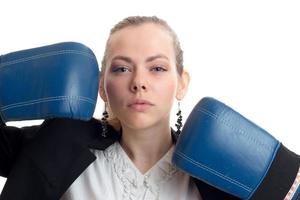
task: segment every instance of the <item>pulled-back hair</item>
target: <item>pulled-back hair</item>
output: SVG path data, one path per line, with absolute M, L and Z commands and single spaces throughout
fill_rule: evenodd
M 115 33 L 125 28 L 133 26 L 139 26 L 147 23 L 151 23 L 156 24 L 160 26 L 166 30 L 170 35 L 173 43 L 176 61 L 176 68 L 179 75 L 181 75 L 183 71 L 183 52 L 181 48 L 180 43 L 176 34 L 173 30 L 167 23 L 167 22 L 155 16 L 131 16 L 124 19 L 115 25 L 110 31 L 110 33 L 106 43 L 104 54 L 102 61 L 101 72 L 101 76 L 103 76 L 106 69 L 107 63 L 107 59 L 109 51 L 110 43 L 111 36 Z M 121 129 L 121 125 L 119 119 L 112 113 L 111 109 L 108 104 L 107 109 L 107 111 L 109 115 L 108 122 L 111 125 L 117 130 Z
M 176 34 L 173 30 L 167 23 L 167 22 L 155 16 L 131 16 L 124 19 L 115 25 L 110 31 L 109 37 L 106 44 L 104 55 L 102 61 L 101 71 L 104 72 L 104 71 L 106 67 L 108 52 L 110 43 L 110 39 L 111 37 L 114 33 L 127 27 L 133 26 L 137 26 L 142 25 L 146 23 L 151 23 L 159 25 L 163 27 L 170 35 L 173 41 L 174 49 L 175 50 L 176 64 L 177 71 L 181 76 L 183 69 L 183 52 L 181 48 L 180 43 Z

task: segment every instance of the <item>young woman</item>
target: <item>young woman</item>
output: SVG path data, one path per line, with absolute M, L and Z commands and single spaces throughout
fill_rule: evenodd
M 121 138 L 104 151 L 94 151 L 98 159 L 72 185 L 62 199 L 98 199 L 101 195 L 104 199 L 196 199 L 201 199 L 198 190 L 190 177 L 174 167 L 171 162 L 171 158 L 174 146 L 171 133 L 170 114 L 174 100 L 178 101 L 182 100 L 186 93 L 189 81 L 189 74 L 183 69 L 182 52 L 178 39 L 172 29 L 162 20 L 155 17 L 129 17 L 117 24 L 111 31 L 107 44 L 102 64 L 100 86 L 100 95 L 108 109 L 109 123 L 114 125 L 116 129 L 120 130 Z M 93 182 L 93 192 L 91 190 L 89 182 Z M 93 181 L 98 175 L 99 179 Z
M 41 126 L 26 127 L 21 129 L 7 126 L 1 122 L 0 147 L 1 158 L 0 169 L 0 175 L 8 178 L 1 195 L 0 199 L 29 200 L 81 200 L 85 199 L 94 200 L 121 200 L 130 199 L 135 200 L 158 199 L 163 200 L 238 199 L 191 177 L 178 169 L 171 163 L 171 159 L 177 137 L 180 132 L 182 118 L 179 107 L 177 130 L 171 129 L 170 114 L 174 101 L 179 103 L 184 97 L 187 91 L 189 83 L 189 75 L 183 68 L 183 53 L 176 35 L 166 22 L 156 17 L 128 17 L 117 24 L 112 30 L 108 39 L 102 64 L 99 93 L 105 104 L 105 110 L 101 121 L 93 118 L 89 121 L 66 119 L 56 119 L 45 120 Z

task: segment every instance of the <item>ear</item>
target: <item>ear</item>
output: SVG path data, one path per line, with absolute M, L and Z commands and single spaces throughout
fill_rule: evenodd
M 105 93 L 104 84 L 104 80 L 103 76 L 101 76 L 99 82 L 99 94 L 103 101 L 106 102 L 107 102 L 107 98 Z
M 176 99 L 178 100 L 182 100 L 187 92 L 190 80 L 190 76 L 188 72 L 185 70 L 184 69 L 181 76 L 179 76 L 179 80 L 176 94 Z

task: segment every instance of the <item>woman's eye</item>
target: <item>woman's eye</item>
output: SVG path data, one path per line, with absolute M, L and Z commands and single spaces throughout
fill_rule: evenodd
M 159 71 L 163 71 L 161 72 L 166 71 L 167 71 L 165 68 L 158 66 L 154 67 L 150 70 Z
M 112 71 L 115 72 L 125 72 L 130 70 L 128 68 L 124 66 L 119 66 L 121 67 L 114 67 Z

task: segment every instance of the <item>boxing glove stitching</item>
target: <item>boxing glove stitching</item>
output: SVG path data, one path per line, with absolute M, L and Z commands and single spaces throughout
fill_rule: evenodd
M 67 54 L 77 54 L 86 56 L 94 60 L 96 60 L 95 56 L 91 54 L 82 51 L 70 50 L 62 50 L 58 51 L 55 51 L 42 54 L 40 54 L 24 58 L 19 59 L 12 61 L 4 62 L 0 64 L 0 67 L 3 67 L 15 64 L 37 59 L 47 57 L 58 55 Z
M 209 111 L 204 108 L 200 107 L 198 107 L 197 110 L 202 112 L 206 114 L 215 119 L 218 119 L 219 116 Z
M 233 131 L 237 132 L 246 137 L 253 142 L 272 151 L 273 148 L 266 144 L 261 142 L 262 141 L 257 140 L 249 135 L 250 134 L 246 134 L 242 129 L 238 129 L 233 127 L 230 122 L 220 118 L 221 117 L 209 111 L 204 108 L 200 107 L 198 107 L 197 110 L 213 118 L 232 129 Z
M 273 148 L 267 144 L 263 143 L 260 141 L 252 137 L 244 131 L 241 129 L 236 128 L 231 125 L 231 121 L 228 121 L 221 118 L 220 116 L 224 116 L 225 115 L 224 112 L 226 109 L 223 110 L 220 115 L 215 114 L 206 109 L 201 107 L 197 107 L 197 109 L 198 111 L 203 113 L 208 116 L 213 118 L 226 126 L 227 126 L 235 132 L 242 136 L 243 136 L 254 143 L 262 147 L 263 148 L 267 149 L 272 152 L 272 158 L 269 160 L 274 160 L 274 158 L 279 148 L 280 144 L 281 143 L 277 142 L 276 148 Z M 270 167 L 270 165 L 266 166 L 266 171 L 258 182 L 258 184 L 255 188 L 250 194 L 251 197 L 253 193 L 257 188 L 258 186 L 266 175 L 266 174 Z M 246 121 L 246 122 L 254 124 L 250 121 Z M 228 112 L 232 110 L 227 110 Z
M 207 171 L 229 182 L 236 185 L 241 188 L 247 191 L 247 192 L 251 192 L 253 189 L 250 187 L 241 183 L 238 181 L 227 176 L 226 176 L 220 172 L 217 171 L 202 163 L 200 163 L 187 156 L 178 150 L 174 153 L 176 154 L 184 159 L 185 159 L 190 162 L 206 171 Z
M 46 102 L 53 101 L 62 100 L 77 99 L 81 101 L 84 101 L 92 104 L 95 105 L 95 101 L 89 98 L 80 96 L 60 96 L 58 97 L 53 97 L 43 98 L 35 100 L 33 100 L 22 102 L 11 104 L 5 106 L 1 108 L 2 111 L 9 110 L 7 109 L 12 109 L 18 107 L 26 106 L 34 104 Z

